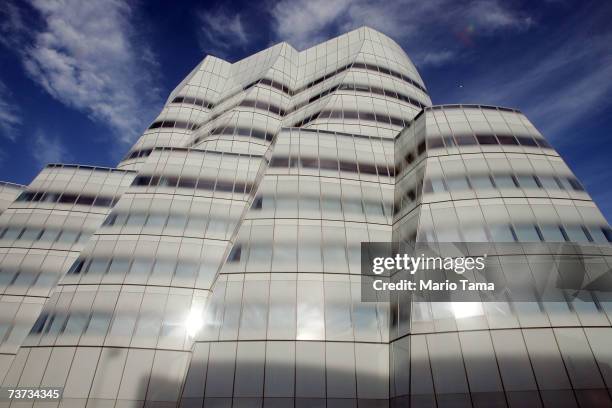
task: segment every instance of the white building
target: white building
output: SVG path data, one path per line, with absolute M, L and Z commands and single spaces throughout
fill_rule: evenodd
M 475 105 L 432 106 L 422 79 L 406 54 L 393 40 L 370 28 L 360 28 L 301 52 L 284 42 L 232 64 L 208 55 L 173 91 L 162 111 L 115 169 L 55 164 L 47 166 L 0 215 L 0 374 L 4 387 L 64 387 L 61 407 L 239 407 L 536 406 L 612 405 L 609 389 L 612 385 L 612 304 L 604 298 L 582 303 L 532 304 L 526 307 L 476 305 L 469 313 L 456 313 L 450 305 L 421 304 L 406 311 L 360 300 L 360 242 L 390 240 L 525 242 L 586 242 L 609 245 L 612 234 L 603 216 L 562 159 L 524 115 L 513 109 Z

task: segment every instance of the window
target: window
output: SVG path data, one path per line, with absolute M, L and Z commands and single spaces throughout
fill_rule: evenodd
M 477 140 L 480 145 L 496 145 L 499 143 L 498 142 L 494 135 L 476 135 Z
M 519 242 L 539 242 L 542 240 L 539 232 L 536 227 L 537 226 L 531 225 L 521 225 L 513 227 L 516 234 L 517 238 Z
M 497 137 L 501 145 L 517 145 L 519 144 L 517 140 L 511 135 L 498 135 Z
M 494 225 L 489 227 L 490 234 L 493 242 L 513 242 L 516 240 L 512 229 L 509 225 Z
M 153 264 L 153 260 L 135 260 L 132 264 L 132 266 L 130 270 L 130 274 L 145 276 L 149 274 L 151 270 Z
M 583 243 L 593 241 L 585 227 L 578 226 L 574 225 L 575 226 L 566 226 L 565 229 L 567 235 L 569 239 L 569 241 L 579 243 Z
M 559 226 L 557 225 L 544 225 L 540 227 L 540 228 L 544 241 L 549 242 L 564 242 L 565 238 Z
M 20 239 L 25 240 L 29 240 L 33 241 L 38 240 L 39 237 L 42 231 L 40 229 L 26 228 L 22 233 L 20 237 Z
M 556 177 L 550 176 L 538 176 L 538 178 L 543 188 L 547 189 L 556 190 L 561 189 L 562 187 L 559 183 Z
M 130 267 L 130 260 L 124 259 L 113 259 L 109 268 L 108 271 L 109 274 L 119 275 L 123 275 L 127 273 L 129 271 Z
M 42 234 L 39 239 L 42 241 L 53 242 L 56 240 L 60 232 L 59 230 L 53 229 L 47 229 L 43 230 Z
M 517 176 L 517 179 L 518 183 L 522 188 L 527 189 L 533 189 L 540 188 L 540 187 L 534 176 L 528 175 L 524 175 L 522 176 Z
M 167 217 L 166 215 L 154 214 L 150 214 L 147 219 L 145 225 L 148 227 L 162 227 L 165 225 Z
M 441 178 L 431 179 L 431 188 L 434 193 L 442 193 L 447 191 L 447 188 L 445 183 L 443 179 Z
M 81 259 L 77 259 L 71 266 L 68 272 L 66 273 L 71 274 L 79 274 L 81 271 L 85 262 L 85 260 Z
M 517 184 L 513 176 L 509 175 L 496 175 L 494 176 L 495 184 L 499 189 L 517 188 Z
M 538 147 L 537 143 L 535 141 L 532 137 L 528 136 L 516 136 L 517 139 L 522 146 L 537 147 Z
M 93 259 L 90 264 L 88 269 L 88 273 L 93 274 L 102 275 L 106 273 L 109 262 L 108 259 Z
M 10 227 L 5 230 L 3 237 L 3 239 L 9 240 L 13 240 L 18 238 L 22 232 L 22 228 Z
M 447 178 L 446 183 L 450 191 L 453 192 L 469 190 L 470 188 L 467 178 L 465 176 L 461 177 L 457 177 Z
M 495 187 L 490 176 L 486 175 L 481 175 L 483 176 L 470 176 L 470 182 L 474 189 L 479 190 L 489 190 L 495 188 Z
M 569 184 L 574 190 L 579 191 L 584 191 L 584 189 L 583 187 L 577 179 L 573 178 L 567 178 L 567 180 Z
M 72 231 L 68 231 L 64 230 L 63 232 L 62 230 L 58 238 L 58 241 L 63 242 L 68 244 L 72 244 L 76 242 L 77 241 L 79 236 L 79 232 Z
M 232 247 L 232 249 L 228 257 L 228 262 L 239 262 L 241 258 L 242 247 L 238 244 L 237 244 Z
M 457 145 L 462 146 L 475 145 L 478 143 L 477 142 L 473 135 L 455 135 L 455 138 Z

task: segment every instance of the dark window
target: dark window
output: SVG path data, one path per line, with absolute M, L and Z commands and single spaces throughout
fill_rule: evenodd
M 424 140 L 420 142 L 417 147 L 417 154 L 419 155 L 423 154 L 426 150 L 426 144 L 425 140 Z
M 215 180 L 205 179 L 198 179 L 197 189 L 204 190 L 214 190 L 215 188 Z
M 360 114 L 359 115 L 361 120 L 372 121 L 376 121 L 376 116 L 374 113 L 370 112 L 360 112 Z
M 392 125 L 403 127 L 405 126 L 405 123 L 403 119 L 395 117 L 385 117 L 386 120 L 382 121 L 381 119 L 381 122 L 385 122 L 388 123 L 390 119 L 390 121 Z
M 63 193 L 58 202 L 60 203 L 71 204 L 75 203 L 78 197 L 77 195 L 68 193 Z
M 445 146 L 441 137 L 434 137 L 432 138 L 428 138 L 427 141 L 427 147 L 430 149 L 442 148 Z
M 262 196 L 258 196 L 253 200 L 252 209 L 262 209 L 263 199 L 263 197 Z
M 235 245 L 231 250 L 229 255 L 228 256 L 228 262 L 239 262 L 241 257 L 241 245 Z
M 317 168 L 319 167 L 318 158 L 314 157 L 314 158 L 301 157 L 300 159 L 301 167 L 308 168 Z
M 604 235 L 609 242 L 612 242 L 612 231 L 610 228 L 606 227 L 602 227 L 601 230 Z
M 195 188 L 197 183 L 197 179 L 188 177 L 186 177 L 180 179 L 178 185 L 181 188 Z
M 519 144 L 515 137 L 511 135 L 498 135 L 497 137 L 501 145 L 517 145 Z
M 593 242 L 593 238 L 591 234 L 585 226 L 581 226 L 581 228 L 584 234 L 589 242 Z
M 465 145 L 475 145 L 478 143 L 477 142 L 473 135 L 455 135 L 455 139 L 458 145 L 462 146 Z
M 80 195 L 76 203 L 80 205 L 92 205 L 94 202 L 94 196 Z
M 359 119 L 358 112 L 356 111 L 343 111 L 344 120 L 345 119 Z
M 250 191 L 250 187 L 248 186 L 244 183 L 236 181 L 233 187 L 233 192 L 242 194 L 247 193 L 247 195 Z M 247 191 L 244 190 L 247 189 Z
M 498 144 L 498 142 L 494 135 L 476 135 L 477 140 L 480 145 L 494 145 Z
M 289 158 L 287 157 L 273 157 L 270 162 L 270 166 L 273 167 L 289 167 Z
M 216 191 L 233 192 L 234 188 L 233 182 L 225 181 L 221 180 L 217 180 L 216 186 L 215 189 Z
M 389 173 L 386 165 L 380 164 L 381 165 L 376 165 L 377 170 L 379 175 L 384 177 L 392 175 Z
M 527 146 L 536 147 L 538 146 L 534 139 L 532 137 L 528 136 L 517 136 L 516 138 L 518 139 L 519 143 L 523 146 Z
M 137 186 L 148 186 L 148 185 L 150 181 L 150 177 L 146 176 L 137 176 L 133 181 L 132 185 Z
M 338 163 L 336 160 L 330 159 L 325 159 L 321 158 L 320 161 L 320 169 L 323 170 L 333 170 L 337 171 L 338 169 Z
M 102 225 L 105 226 L 110 226 L 114 225 L 117 218 L 117 214 L 110 214 L 104 221 Z
M 177 186 L 178 182 L 178 177 L 166 176 L 160 176 L 159 183 L 158 185 L 161 187 L 168 187 L 173 188 Z
M 568 183 L 571 185 L 574 190 L 580 191 L 584 191 L 584 189 L 583 187 L 577 179 L 571 178 L 567 178 Z
M 408 152 L 405 156 L 405 159 L 408 164 L 411 164 L 414 160 L 414 156 L 412 152 Z
M 77 259 L 72 265 L 67 273 L 70 274 L 79 274 L 81 271 L 85 262 L 85 260 L 83 259 Z
M 357 172 L 358 170 L 357 163 L 353 162 L 345 161 L 339 161 L 339 166 L 341 171 L 353 172 Z
M 41 313 L 32 327 L 30 333 L 33 334 L 37 334 L 42 333 L 44 326 L 48 319 L 49 315 L 48 313 Z
M 32 201 L 33 196 L 34 198 L 34 193 L 28 192 L 24 192 L 19 195 L 19 197 L 15 201 L 22 202 Z
M 359 169 L 360 173 L 367 174 L 371 174 L 376 175 L 377 173 L 377 169 L 375 164 L 363 163 L 359 163 Z

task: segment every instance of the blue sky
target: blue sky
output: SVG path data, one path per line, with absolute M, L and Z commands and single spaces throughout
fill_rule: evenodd
M 608 219 L 612 219 L 612 142 L 612 1 L 417 0 L 292 0 L 247 2 L 182 2 L 106 0 L 8 0 L 0 11 L 0 180 L 27 184 L 48 161 L 113 166 L 154 118 L 171 90 L 207 53 L 234 61 L 285 39 L 299 50 L 361 25 L 368 25 L 390 35 L 404 48 L 420 70 L 434 103 L 482 103 L 514 107 L 523 111 L 558 150 L 585 185 Z

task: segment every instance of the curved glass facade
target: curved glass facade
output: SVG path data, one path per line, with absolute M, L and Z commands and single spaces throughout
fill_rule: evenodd
M 361 242 L 582 242 L 607 248 L 612 237 L 608 224 L 570 169 L 523 114 L 514 109 L 475 105 L 432 106 L 421 77 L 402 49 L 392 40 L 371 28 L 361 28 L 300 52 L 284 42 L 233 64 L 207 56 L 170 95 L 165 107 L 115 169 L 50 164 L 0 215 L 0 376 L 4 387 L 63 387 L 61 407 L 350 407 L 577 406 L 610 405 L 612 309 L 606 297 L 549 302 L 461 303 L 416 301 L 361 302 Z M 610 269 L 606 261 L 592 266 L 593 273 Z

